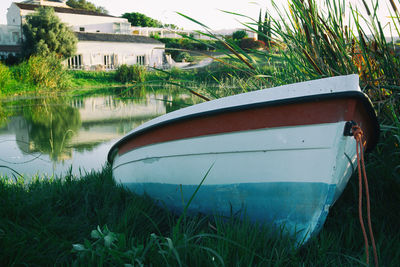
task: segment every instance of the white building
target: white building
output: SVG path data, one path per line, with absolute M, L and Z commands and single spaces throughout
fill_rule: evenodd
M 117 66 L 122 64 L 131 65 L 136 64 L 154 67 L 160 67 L 163 63 L 165 45 L 154 39 L 143 36 L 116 34 L 81 32 L 76 32 L 79 41 L 77 45 L 77 55 L 67 60 L 68 67 L 74 69 L 96 70 L 103 69 L 113 69 Z
M 165 45 L 157 40 L 143 36 L 133 36 L 131 26 L 127 19 L 85 10 L 70 8 L 65 4 L 66 0 L 29 0 L 19 3 L 13 2 L 7 11 L 7 25 L 1 25 L 0 30 L 0 55 L 20 52 L 20 44 L 22 36 L 22 26 L 25 21 L 27 15 L 31 14 L 41 5 L 54 7 L 55 12 L 62 22 L 68 25 L 78 36 L 77 55 L 66 61 L 69 67 L 77 69 L 112 69 L 121 64 L 139 64 L 160 67 L 163 63 L 163 58 Z

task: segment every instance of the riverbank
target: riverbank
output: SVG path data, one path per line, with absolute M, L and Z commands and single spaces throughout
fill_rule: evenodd
M 78 93 L 82 91 L 95 90 L 109 88 L 129 88 L 133 90 L 138 87 L 147 86 L 156 87 L 172 85 L 176 86 L 180 86 L 184 89 L 193 88 L 204 88 L 203 93 L 208 94 L 208 97 L 212 98 L 229 95 L 235 93 L 232 88 L 240 89 L 238 92 L 249 90 L 253 90 L 271 86 L 271 84 L 266 83 L 261 79 L 254 79 L 251 74 L 240 70 L 240 64 L 225 57 L 223 62 L 214 61 L 211 64 L 212 58 L 206 58 L 208 62 L 206 66 L 196 67 L 196 64 L 186 69 L 182 69 L 174 67 L 168 70 L 147 69 L 140 66 L 124 66 L 120 68 L 136 68 L 140 70 L 139 73 L 134 73 L 128 76 L 122 72 L 123 79 L 121 79 L 121 72 L 125 70 L 97 71 L 68 70 L 63 67 L 60 62 L 52 58 L 32 57 L 32 58 L 17 65 L 9 67 L 0 63 L 0 97 L 14 96 L 28 94 L 71 93 Z M 267 72 L 272 72 L 271 67 L 266 67 Z M 215 88 L 219 88 L 218 92 L 215 92 Z
M 60 179 L 37 178 L 27 184 L 19 180 L 1 178 L 0 183 L 0 262 L 6 266 L 17 265 L 41 266 L 58 265 L 91 265 L 104 266 L 130 264 L 134 266 L 148 265 L 159 266 L 237 266 L 349 266 L 362 265 L 365 259 L 363 238 L 359 225 L 357 211 L 357 180 L 353 176 L 344 193 L 330 211 L 328 218 L 320 234 L 299 250 L 295 250 L 289 238 L 265 226 L 254 225 L 246 221 L 241 221 L 233 217 L 225 219 L 207 216 L 187 217 L 177 226 L 178 218 L 165 209 L 155 205 L 151 199 L 134 195 L 115 183 L 111 176 L 111 169 L 107 166 L 104 170 L 75 177 L 68 175 Z M 384 166 L 373 160 L 367 167 L 370 183 L 372 220 L 381 266 L 400 266 L 400 232 L 398 226 L 400 215 L 396 210 L 400 204 L 399 185 L 390 174 L 382 170 Z M 375 158 L 375 154 L 369 158 Z

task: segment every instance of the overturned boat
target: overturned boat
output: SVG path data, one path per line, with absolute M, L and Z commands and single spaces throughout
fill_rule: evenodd
M 227 216 L 241 212 L 251 220 L 282 227 L 290 233 L 295 234 L 298 241 L 306 241 L 321 229 L 330 208 L 339 197 L 356 167 L 356 141 L 352 135 L 351 124 L 357 124 L 364 132 L 367 150 L 371 150 L 378 141 L 379 127 L 374 109 L 368 97 L 358 87 L 358 75 L 347 75 L 304 82 L 235 95 L 187 107 L 156 118 L 136 128 L 111 147 L 108 157 L 115 179 L 137 194 L 145 194 L 162 202 L 173 211 L 181 212 L 201 182 L 202 183 L 189 207 L 189 211 Z

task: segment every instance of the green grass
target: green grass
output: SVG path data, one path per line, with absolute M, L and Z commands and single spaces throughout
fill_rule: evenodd
M 340 199 L 333 207 L 320 234 L 299 250 L 294 250 L 292 240 L 278 230 L 255 224 L 233 217 L 225 219 L 204 215 L 181 218 L 154 204 L 151 199 L 135 195 L 115 183 L 111 176 L 110 168 L 106 168 L 102 171 L 86 174 L 81 177 L 73 177 L 69 175 L 61 179 L 35 179 L 27 184 L 4 178 L 0 182 L 0 262 L 5 266 L 91 265 L 104 266 L 130 264 L 134 266 L 175 266 L 362 266 L 365 258 L 363 240 L 358 220 L 357 209 L 357 184 L 356 177 L 352 178 Z M 400 182 L 389 172 L 385 162 L 374 160 L 382 152 L 376 151 L 371 156 L 367 167 L 370 178 L 372 219 L 381 266 L 400 266 L 400 233 L 398 225 L 400 215 L 397 211 L 400 204 Z
M 84 88 L 91 87 L 110 87 L 116 85 L 122 85 L 115 80 L 115 71 L 88 71 L 74 70 L 72 71 L 68 71 L 71 77 L 71 87 L 75 88 L 79 88 L 84 87 Z

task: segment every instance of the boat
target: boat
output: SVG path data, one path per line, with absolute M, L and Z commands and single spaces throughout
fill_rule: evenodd
M 182 212 L 192 196 L 194 196 L 187 210 L 192 214 L 201 213 L 220 216 L 230 216 L 234 214 L 242 214 L 252 221 L 279 227 L 294 236 L 296 240 L 304 243 L 320 231 L 325 221 L 330 208 L 340 196 L 356 167 L 356 142 L 352 134 L 352 125 L 356 125 L 363 129 L 367 152 L 374 148 L 379 138 L 379 125 L 371 100 L 359 89 L 359 79 L 357 75 L 346 75 L 303 82 L 239 94 L 193 105 L 158 117 L 141 125 L 116 142 L 109 151 L 108 160 L 112 165 L 113 178 L 138 195 L 146 194 L 178 214 Z

